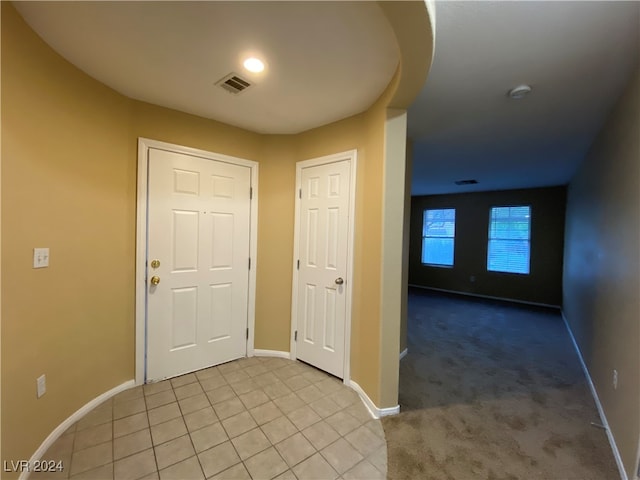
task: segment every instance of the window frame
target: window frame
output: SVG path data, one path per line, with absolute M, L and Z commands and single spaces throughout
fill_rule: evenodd
M 446 208 L 427 208 L 423 209 L 422 221 L 423 220 L 422 226 L 421 245 L 421 264 L 428 267 L 445 268 L 453 268 L 455 264 L 455 248 L 456 226 L 456 207 L 448 207 Z M 428 212 L 439 211 L 446 211 L 451 209 L 453 212 L 453 235 L 449 236 L 437 235 L 425 235 L 425 226 L 426 225 Z M 451 239 L 452 243 L 451 248 L 451 263 L 431 263 L 425 262 L 425 238 L 446 239 Z
M 489 214 L 489 220 L 487 238 L 486 271 L 494 273 L 527 276 L 531 275 L 531 248 L 532 244 L 531 240 L 532 226 L 532 208 L 531 204 L 523 204 L 515 205 L 512 204 L 508 205 L 495 205 L 490 207 Z M 504 243 L 526 242 L 527 248 L 527 272 L 491 269 L 490 266 L 491 241 L 506 242 Z M 492 226 L 495 218 L 494 215 L 494 211 L 500 208 L 528 208 L 528 214 L 527 218 L 528 222 L 527 235 L 527 239 L 510 238 L 492 237 Z M 511 220 L 511 212 L 509 212 L 509 220 Z

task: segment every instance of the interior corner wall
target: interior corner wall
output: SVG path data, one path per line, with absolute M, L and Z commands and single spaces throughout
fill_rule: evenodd
M 258 219 L 258 235 L 259 239 L 257 265 L 255 348 L 290 352 L 293 259 L 294 234 L 296 163 L 301 159 L 297 157 L 292 136 L 282 135 L 268 135 L 263 138 L 261 150 Z
M 383 221 L 382 252 L 380 342 L 381 385 L 380 408 L 394 408 L 398 406 L 399 377 L 399 351 L 402 313 L 403 309 L 403 294 L 405 287 L 404 241 L 406 165 L 407 112 L 403 109 L 387 109 L 385 113 L 384 142 L 384 181 L 382 190 L 383 200 Z
M 409 284 L 475 295 L 480 295 L 555 306 L 560 306 L 562 299 L 562 275 L 566 194 L 566 187 L 541 188 L 413 197 L 411 210 L 410 257 Z M 487 250 L 489 219 L 491 206 L 531 205 L 531 231 L 530 274 L 524 275 L 487 271 Z M 456 232 L 454 246 L 454 267 L 443 267 L 424 265 L 421 260 L 423 213 L 425 209 L 456 208 Z
M 413 160 L 413 142 L 407 137 L 406 144 L 406 160 L 405 183 L 404 223 L 403 234 L 404 241 L 403 244 L 403 259 L 402 300 L 399 353 L 401 353 L 408 348 L 408 294 L 409 272 L 410 234 L 411 210 L 411 187 Z
M 628 478 L 636 478 L 640 433 L 640 346 L 638 340 L 640 336 L 640 137 L 640 69 L 620 99 L 568 187 L 565 249 L 563 310 L 586 363 L 618 449 Z M 612 379 L 614 369 L 618 371 L 618 387 L 614 389 Z
M 134 354 L 133 339 L 135 220 L 135 145 L 129 141 L 131 101 L 86 76 L 55 53 L 27 26 L 9 2 L 2 2 L 1 48 L 2 222 L 2 356 L 1 360 L 2 460 L 29 459 L 45 438 L 67 417 L 93 398 L 133 377 Z M 41 269 L 32 269 L 34 247 L 50 247 L 50 267 Z M 36 399 L 36 378 L 45 373 L 47 393 Z M 16 473 L 4 473 L 2 478 L 16 478 Z
M 13 280 L 2 284 L 2 443 L 1 460 L 28 459 L 52 431 L 71 414 L 97 396 L 134 377 L 134 312 L 137 137 L 145 137 L 255 160 L 262 156 L 263 136 L 203 118 L 128 99 L 91 78 L 60 57 L 31 30 L 9 2 L 2 2 L 2 257 L 2 276 Z M 50 268 L 34 270 L 32 264 L 33 247 L 50 247 Z M 35 394 L 35 379 L 43 373 L 47 377 L 47 393 L 38 400 Z M 257 312 L 257 325 L 282 322 L 288 330 L 287 317 L 272 320 Z M 268 205 L 269 189 L 265 189 L 262 199 Z M 5 472 L 3 478 L 15 478 L 18 474 Z M 263 268 L 263 277 L 273 276 Z

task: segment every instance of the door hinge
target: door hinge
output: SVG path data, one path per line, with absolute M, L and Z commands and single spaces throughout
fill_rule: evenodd
M 250 199 L 252 199 L 253 195 L 253 189 L 254 188 L 250 187 Z
M 299 197 L 301 200 L 302 196 L 302 191 L 303 190 L 299 189 Z
M 250 271 L 251 267 L 251 259 L 249 256 L 248 263 L 248 268 Z
M 249 337 L 249 329 L 247 326 L 246 331 L 246 338 L 248 341 Z
M 300 261 L 298 258 L 297 263 L 297 270 L 299 270 L 300 266 Z
M 298 334 L 297 329 L 294 333 L 294 341 L 297 341 L 297 338 Z

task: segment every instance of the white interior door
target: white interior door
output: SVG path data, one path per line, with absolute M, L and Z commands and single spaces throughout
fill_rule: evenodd
M 349 260 L 349 222 L 351 194 L 351 160 L 347 159 L 324 164 L 302 167 L 300 174 L 299 214 L 298 223 L 298 249 L 299 261 L 297 287 L 296 316 L 297 322 L 296 357 L 338 377 L 344 378 L 347 303 Z
M 250 191 L 251 171 L 250 167 L 152 148 L 149 150 L 148 177 L 147 298 L 147 380 L 159 380 L 245 356 L 247 351 L 246 334 L 248 314 L 248 291 L 250 232 Z

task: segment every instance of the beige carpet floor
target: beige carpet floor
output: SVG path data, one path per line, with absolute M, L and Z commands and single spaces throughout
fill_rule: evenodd
M 558 311 L 412 289 L 409 295 L 408 354 L 400 363 L 400 414 L 382 419 L 388 446 L 388 478 L 392 480 L 417 479 L 478 480 L 482 479 L 591 480 L 620 479 L 605 431 L 592 425 L 600 422 L 595 405 L 566 328 Z

